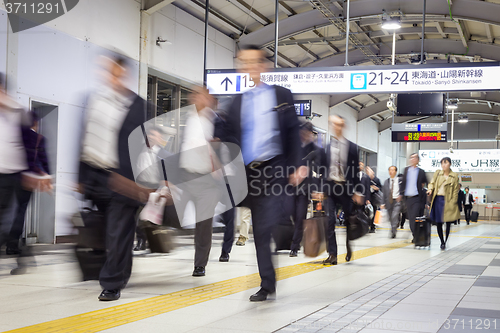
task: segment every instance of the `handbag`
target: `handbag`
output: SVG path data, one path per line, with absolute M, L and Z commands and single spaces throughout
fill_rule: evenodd
M 326 250 L 326 227 L 328 219 L 325 215 L 321 217 L 315 217 L 304 220 L 303 227 L 304 225 L 303 242 L 304 254 L 309 257 L 316 257 L 322 253 Z
M 384 203 L 383 201 L 383 197 L 381 192 L 380 190 L 372 193 L 371 192 L 371 196 L 370 200 L 373 205 L 377 207 L 379 207 Z
M 369 229 L 370 221 L 369 217 L 365 213 L 363 207 L 358 207 L 354 209 L 354 214 L 349 217 L 348 222 L 347 228 L 349 229 L 347 236 L 349 240 L 354 240 L 360 238 L 368 233 Z

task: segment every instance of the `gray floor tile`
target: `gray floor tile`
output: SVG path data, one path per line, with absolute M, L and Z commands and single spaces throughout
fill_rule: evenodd
M 479 275 L 483 273 L 483 272 L 487 267 L 488 266 L 470 265 L 453 265 L 447 269 L 442 272 L 442 274 L 466 275 Z
M 500 311 L 494 310 L 477 309 L 457 307 L 451 314 L 453 317 L 453 315 L 460 316 L 466 316 L 478 318 L 495 318 L 500 319 Z M 500 320 L 497 320 L 499 327 L 500 329 Z
M 500 251 L 499 249 L 484 248 L 480 248 L 476 250 L 473 252 L 478 252 L 495 253 L 499 253 Z
M 474 284 L 473 286 L 480 287 L 487 287 L 500 288 L 500 279 L 495 277 L 490 277 L 480 276 Z
M 500 266 L 500 259 L 493 259 L 489 265 L 490 266 Z

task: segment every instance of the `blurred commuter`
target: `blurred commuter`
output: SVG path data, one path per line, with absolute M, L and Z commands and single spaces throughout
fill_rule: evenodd
M 261 279 L 261 289 L 255 294 L 250 297 L 250 301 L 263 301 L 276 290 L 276 278 L 272 260 L 270 244 L 275 225 L 287 218 L 283 208 L 283 193 L 289 181 L 293 185 L 299 184 L 307 172 L 306 167 L 298 168 L 301 163 L 300 156 L 299 122 L 294 107 L 293 96 L 289 90 L 278 86 L 269 86 L 260 81 L 261 73 L 266 71 L 268 62 L 263 51 L 256 46 L 246 46 L 237 54 L 241 72 L 250 74 L 250 79 L 255 83 L 255 88 L 235 97 L 232 102 L 226 121 L 225 141 L 232 141 L 240 146 L 246 168 L 249 191 L 245 201 L 240 205 L 250 207 L 252 216 L 253 229 L 259 272 Z M 296 171 L 287 177 L 286 172 L 292 168 Z
M 459 208 L 459 212 L 461 213 L 464 207 L 465 194 L 463 190 L 462 189 L 462 184 L 459 184 L 459 188 L 458 197 L 457 203 Z M 458 224 L 460 224 L 460 218 L 458 218 L 457 223 Z
M 457 202 L 458 198 L 459 185 L 458 180 L 458 175 L 451 170 L 451 159 L 448 157 L 444 157 L 441 161 L 442 170 L 437 170 L 434 174 L 433 178 L 428 187 L 427 195 L 431 196 L 431 209 L 430 218 L 437 225 L 437 229 L 441 242 L 441 249 L 445 249 L 451 228 L 451 224 L 459 218 L 460 214 Z M 446 238 L 443 237 L 443 224 L 446 223 Z
M 121 290 L 126 286 L 130 277 L 132 268 L 132 253 L 136 223 L 135 216 L 141 201 L 146 201 L 149 191 L 142 191 L 134 181 L 133 168 L 129 153 L 128 138 L 132 131 L 143 124 L 146 120 L 146 102 L 136 94 L 125 87 L 128 68 L 127 59 L 120 57 L 113 59 L 108 59 L 103 74 L 104 86 L 89 95 L 85 119 L 83 141 L 81 152 L 79 177 L 80 187 L 86 198 L 92 201 L 99 211 L 103 213 L 106 218 L 106 242 L 107 256 L 106 261 L 100 272 L 99 281 L 103 289 L 98 299 L 102 301 L 110 301 L 119 299 Z
M 367 166 L 365 170 L 370 179 L 370 202 L 373 208 L 374 213 L 371 219 L 370 229 L 369 233 L 375 233 L 376 227 L 374 223 L 375 213 L 380 207 L 384 203 L 379 199 L 383 199 L 382 190 L 382 186 L 380 181 L 378 177 L 376 177 L 375 173 L 372 168 Z
M 309 172 L 307 177 L 297 188 L 292 198 L 293 202 L 294 235 L 289 256 L 292 257 L 296 257 L 298 253 L 303 236 L 303 222 L 307 215 L 307 210 L 311 197 L 311 191 L 315 185 L 316 190 L 319 184 L 316 183 L 312 173 L 317 173 L 321 162 L 320 148 L 314 143 L 314 136 L 315 132 L 312 123 L 306 122 L 301 125 L 300 136 L 302 144 L 302 160 L 303 164 L 309 167 Z
M 10 240 L 10 231 L 12 230 L 4 225 L 11 222 L 6 220 L 7 213 L 12 207 L 16 194 L 25 189 L 31 191 L 35 189 L 46 190 L 51 188 L 50 179 L 41 179 L 36 175 L 31 172 L 27 172 L 29 169 L 26 149 L 23 142 L 22 126 L 31 126 L 32 122 L 30 115 L 16 102 L 6 94 L 3 88 L 3 76 L 0 72 L 0 247 Z M 26 264 L 25 260 L 29 252 L 25 250 L 20 253 L 18 260 L 18 267 L 12 270 L 10 274 L 20 274 L 25 272 L 26 268 Z
M 335 207 L 338 203 L 344 211 L 344 219 L 346 226 L 346 233 L 349 234 L 349 218 L 353 212 L 353 204 L 364 205 L 365 199 L 362 193 L 357 191 L 362 187 L 360 178 L 358 174 L 359 168 L 358 149 L 357 145 L 349 141 L 344 137 L 345 123 L 344 119 L 338 115 L 333 115 L 329 117 L 330 132 L 334 135 L 330 138 L 330 143 L 326 148 L 326 154 L 322 154 L 322 167 L 326 168 L 326 173 L 325 178 L 329 181 L 325 185 L 325 193 L 328 197 L 330 207 Z M 337 245 L 335 229 L 336 219 L 336 214 L 330 214 L 327 233 L 328 241 L 328 249 L 329 257 L 322 263 L 326 265 L 337 265 Z M 348 235 L 346 241 L 347 252 L 346 257 L 346 261 L 352 260 L 352 250 Z M 363 191 L 364 192 L 369 192 L 369 184 Z
M 471 212 L 473 205 L 474 201 L 473 196 L 470 192 L 469 194 L 469 187 L 466 187 L 465 190 L 463 204 L 465 217 L 468 226 L 470 224 L 471 216 Z
M 419 157 L 417 153 L 410 154 L 410 166 L 406 167 L 403 174 L 402 185 L 400 191 L 401 196 L 404 198 L 411 231 L 414 237 L 415 235 L 415 222 L 416 218 L 423 215 L 426 202 L 425 192 L 423 189 L 427 181 L 427 179 L 424 170 L 418 167 Z
M 194 106 L 193 110 L 189 110 L 183 134 L 180 150 L 180 175 L 178 179 L 182 181 L 183 205 L 192 200 L 195 206 L 196 221 L 194 241 L 195 245 L 194 268 L 192 276 L 198 277 L 205 276 L 205 269 L 208 262 L 212 243 L 212 226 L 215 209 L 220 197 L 222 186 L 226 186 L 223 179 L 216 179 L 214 173 L 218 168 L 217 156 L 210 143 L 214 141 L 214 121 L 217 116 L 213 110 L 215 101 L 205 87 L 195 87 L 189 95 L 189 104 Z M 177 213 L 181 215 L 186 207 L 176 204 Z
M 397 176 L 397 167 L 392 165 L 389 169 L 389 173 L 390 177 L 384 183 L 383 189 L 384 199 L 384 203 L 383 208 L 387 209 L 389 220 L 390 218 L 391 230 L 391 238 L 396 238 L 397 228 L 400 222 L 400 214 L 402 207 L 402 197 L 400 193 L 402 186 L 402 179 Z
M 47 180 L 51 180 L 45 141 L 45 137 L 38 133 L 38 127 L 39 119 L 36 113 L 31 112 L 32 122 L 32 127 L 22 126 L 22 136 L 27 155 L 28 170 L 34 174 Z M 24 227 L 25 215 L 33 190 L 20 187 L 16 193 L 17 205 L 13 223 L 10 232 L 10 239 L 7 245 L 6 251 L 8 255 L 16 254 L 20 254 L 19 241 Z
M 249 231 L 251 220 L 251 211 L 249 208 L 245 207 L 238 207 L 237 209 L 238 213 L 239 225 L 240 225 L 239 232 L 240 234 L 238 239 L 236 243 L 237 246 L 244 246 L 246 242 L 249 238 Z

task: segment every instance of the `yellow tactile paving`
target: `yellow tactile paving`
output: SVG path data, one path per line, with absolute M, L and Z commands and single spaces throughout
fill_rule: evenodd
M 258 273 L 248 275 L 188 289 L 146 299 L 60 319 L 46 322 L 9 331 L 7 332 L 45 333 L 56 332 L 60 333 L 69 332 L 76 332 L 80 333 L 97 332 L 137 321 L 186 307 L 258 287 L 261 283 Z M 276 272 L 278 281 L 328 267 L 321 264 L 321 260 L 277 268 Z M 359 259 L 412 245 L 406 240 L 356 251 L 353 254 L 353 260 Z M 339 264 L 345 263 L 345 255 L 339 255 L 338 260 Z M 475 225 L 456 228 L 453 232 L 467 229 Z

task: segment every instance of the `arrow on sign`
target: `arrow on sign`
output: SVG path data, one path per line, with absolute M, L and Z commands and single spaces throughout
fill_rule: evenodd
M 426 152 L 422 153 L 422 157 L 426 157 L 428 155 L 425 153 Z
M 221 83 L 222 86 L 225 82 L 225 91 L 229 90 L 228 89 L 228 83 L 232 85 L 232 81 L 230 81 L 230 80 L 227 76 Z

